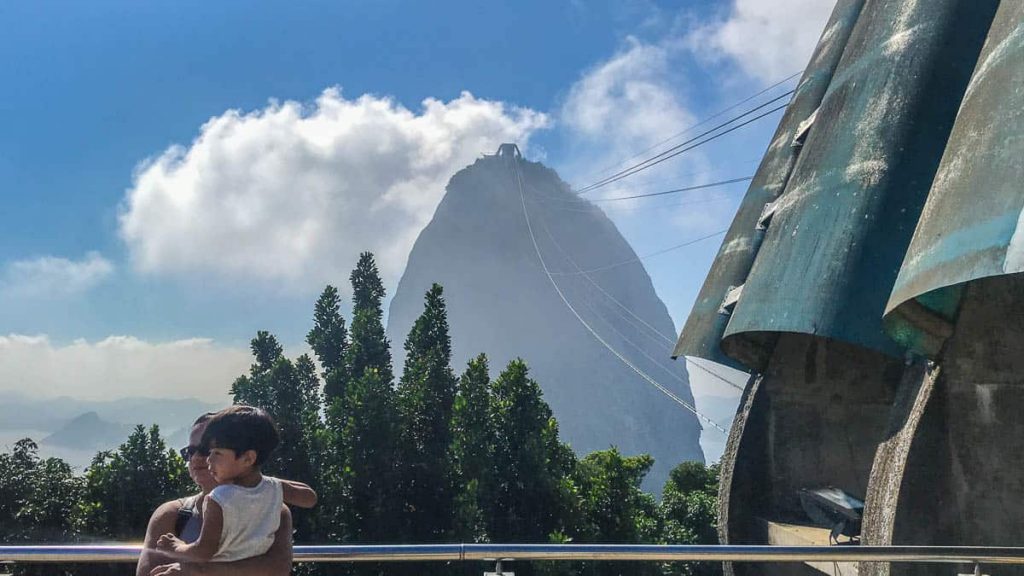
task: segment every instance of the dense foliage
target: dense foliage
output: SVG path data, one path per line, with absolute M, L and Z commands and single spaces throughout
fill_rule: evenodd
M 401 379 L 395 383 L 389 344 L 382 325 L 384 289 L 372 254 L 363 253 L 352 275 L 352 322 L 346 325 L 337 288 L 328 286 L 317 300 L 307 341 L 316 356 L 288 359 L 274 335 L 260 330 L 251 342 L 254 364 L 231 385 L 234 402 L 261 406 L 273 415 L 281 431 L 282 445 L 264 468 L 266 473 L 304 481 L 319 489 L 322 503 L 314 510 L 295 514 L 296 541 L 363 543 L 495 542 L 716 543 L 717 468 L 686 461 L 673 470 L 659 502 L 639 487 L 654 461 L 649 455 L 624 456 L 615 447 L 579 458 L 559 439 L 558 424 L 523 359 L 512 361 L 492 380 L 486 355 L 473 358 L 460 376 L 453 371 L 443 287 L 435 285 L 426 293 L 424 310 L 405 341 L 406 358 Z M 18 441 L 11 453 L 0 454 L 0 543 L 140 540 L 151 511 L 160 503 L 192 492 L 183 460 L 165 445 L 157 428 L 138 427 L 117 450 L 98 453 L 82 477 L 57 458 L 41 459 L 32 440 Z M 520 574 L 720 574 L 718 564 L 692 564 L 592 563 L 516 566 Z M 317 566 L 318 573 L 435 572 L 439 567 L 343 567 Z M 66 574 L 65 568 L 47 567 L 42 573 Z

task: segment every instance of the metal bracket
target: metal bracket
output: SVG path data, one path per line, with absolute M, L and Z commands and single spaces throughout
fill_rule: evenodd
M 773 201 L 765 204 L 761 214 L 758 219 L 756 226 L 756 230 L 766 230 L 770 223 L 778 205 L 778 200 Z
M 720 305 L 719 312 L 721 314 L 730 315 L 735 307 L 742 293 L 744 284 L 737 286 L 730 286 L 727 291 L 723 300 Z
M 804 143 L 813 124 L 814 124 L 819 108 L 816 108 L 805 120 L 798 125 L 791 143 L 791 147 L 801 147 Z

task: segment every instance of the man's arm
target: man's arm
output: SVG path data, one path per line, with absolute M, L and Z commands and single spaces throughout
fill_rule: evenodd
M 292 565 L 292 520 L 290 512 L 286 507 L 282 507 L 280 525 L 271 548 L 263 555 L 232 562 L 188 563 L 174 563 L 156 567 L 149 574 L 137 574 L 137 576 L 289 576 Z
M 162 534 L 173 532 L 176 527 L 178 515 L 181 506 L 180 501 L 175 500 L 166 503 L 156 508 L 149 521 L 136 571 L 136 576 L 148 576 L 155 566 L 172 561 L 170 557 L 160 551 L 156 550 L 156 542 Z
M 311 508 L 315 506 L 318 500 L 317 494 L 311 487 L 306 484 L 301 482 L 283 479 L 278 479 L 282 483 L 284 503 L 301 508 Z
M 220 541 L 223 530 L 223 510 L 219 504 L 211 498 L 205 498 L 203 510 L 203 520 L 199 537 L 194 543 L 186 543 L 172 533 L 167 533 L 159 537 L 157 541 L 157 548 L 166 552 L 171 556 L 179 560 L 189 562 L 206 562 L 213 558 L 220 545 Z

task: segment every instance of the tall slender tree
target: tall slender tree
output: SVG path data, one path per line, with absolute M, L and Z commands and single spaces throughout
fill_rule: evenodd
M 314 449 L 319 445 L 318 436 L 320 425 L 319 382 L 311 359 L 304 355 L 293 362 L 284 356 L 283 349 L 274 335 L 261 330 L 250 343 L 255 359 L 249 374 L 237 378 L 232 388 L 235 403 L 257 406 L 267 411 L 276 422 L 282 442 L 263 466 L 264 471 L 272 475 L 285 477 L 317 485 L 316 473 L 318 458 Z M 310 512 L 295 511 L 296 538 L 300 541 L 307 540 L 316 535 L 314 518 Z
M 453 526 L 454 488 L 450 465 L 450 453 L 452 441 L 451 423 L 456 387 L 456 379 L 450 365 L 451 347 L 446 307 L 441 286 L 435 283 L 426 294 L 424 311 L 414 324 L 405 343 L 406 359 L 398 393 L 400 428 L 400 465 L 398 486 L 403 503 L 406 536 L 413 542 L 439 541 L 450 537 Z
M 340 312 L 340 298 L 337 288 L 327 285 L 315 304 L 314 315 L 314 325 L 308 334 L 306 340 L 316 355 L 323 370 L 325 405 L 344 395 L 344 387 L 348 379 L 345 364 L 345 355 L 348 344 L 348 335 L 345 321 Z
M 491 402 L 489 369 L 486 355 L 481 354 L 469 362 L 465 371 L 460 378 L 453 408 L 452 425 L 452 463 L 457 489 L 455 497 L 455 538 L 461 541 L 481 542 L 487 540 L 487 525 L 484 513 L 488 500 L 493 492 L 495 476 L 494 469 L 495 430 L 491 418 Z
M 382 320 L 383 316 L 382 303 L 385 292 L 373 254 L 369 252 L 362 252 L 356 267 L 350 275 L 353 293 L 353 317 L 350 330 L 350 342 L 346 352 L 346 364 L 352 379 L 359 379 L 368 367 L 376 370 L 378 377 L 389 383 L 393 381 L 392 359 Z
M 394 456 L 397 432 L 395 399 L 391 383 L 383 379 L 375 368 L 366 368 L 361 377 L 353 380 L 347 388 L 345 402 L 334 403 L 330 410 L 342 412 L 334 417 L 345 424 L 340 434 L 345 438 L 343 504 L 339 512 L 347 529 L 347 538 L 362 543 L 384 543 L 400 541 L 402 536 L 399 526 L 398 501 L 394 493 L 395 477 Z
M 269 385 L 267 379 L 277 360 L 283 356 L 283 349 L 275 337 L 267 331 L 258 331 L 256 337 L 250 341 L 250 348 L 256 361 L 250 366 L 249 374 L 238 377 L 231 386 L 231 391 L 235 403 L 263 407 L 271 406 L 276 401 L 273 397 L 273 387 Z
M 361 542 L 394 542 L 402 537 L 398 529 L 399 509 L 393 493 L 397 463 L 397 412 L 389 343 L 384 333 L 382 303 L 385 292 L 372 254 L 364 251 L 350 277 L 353 293 L 353 317 L 349 332 L 349 343 L 345 351 L 345 366 L 349 379 L 341 399 L 332 403 L 328 411 L 332 440 L 331 449 L 340 456 L 339 492 L 342 496 L 337 514 L 346 520 L 345 538 Z

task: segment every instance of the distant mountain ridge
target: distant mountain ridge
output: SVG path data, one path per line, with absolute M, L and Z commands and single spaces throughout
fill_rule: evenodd
M 85 468 L 97 452 L 116 448 L 125 441 L 136 425 L 150 426 L 158 424 L 162 436 L 169 447 L 176 448 L 185 444 L 191 424 L 198 415 L 224 407 L 192 398 L 177 399 L 125 398 L 100 401 L 84 400 L 67 397 L 33 399 L 23 394 L 0 393 L 0 438 L 4 438 L 8 449 L 17 438 L 30 437 L 38 443 L 42 457 L 57 456 L 79 469 Z
M 40 444 L 54 445 L 69 448 L 84 450 L 101 450 L 117 446 L 126 440 L 133 427 L 129 425 L 113 423 L 102 420 L 96 412 L 92 411 L 76 417 L 52 434 L 43 439 Z
M 0 395 L 0 429 L 30 429 L 54 431 L 66 424 L 71 420 L 88 412 L 95 412 L 98 417 L 109 422 L 128 425 L 143 424 L 147 426 L 157 424 L 163 429 L 176 429 L 187 426 L 200 414 L 221 408 L 227 405 L 208 403 L 194 398 L 172 399 L 163 399 L 134 397 L 106 400 L 84 400 L 64 396 L 52 398 L 32 398 L 24 394 L 4 393 Z
M 387 332 L 394 343 L 402 343 L 416 317 L 421 313 L 424 293 L 434 281 L 444 286 L 452 341 L 454 370 L 462 372 L 468 359 L 483 351 L 490 357 L 492 378 L 515 356 L 525 359 L 559 422 L 563 439 L 580 455 L 614 445 L 627 454 L 650 453 L 657 460 L 644 488 L 658 492 L 672 467 L 684 460 L 704 461 L 699 442 L 701 428 L 694 415 L 650 385 L 611 354 L 581 325 L 556 293 L 539 262 L 525 221 L 516 171 L 517 163 L 536 241 L 566 298 L 602 338 L 692 406 L 693 400 L 684 363 L 668 359 L 675 327 L 634 251 L 602 211 L 576 196 L 554 171 L 538 163 L 517 160 L 511 152 L 482 158 L 453 176 L 432 219 L 416 241 L 390 307 Z M 395 366 L 401 368 L 405 357 L 401 346 L 394 346 Z M 586 270 L 630 261 L 584 276 L 576 266 Z M 640 320 L 621 310 L 625 307 Z

